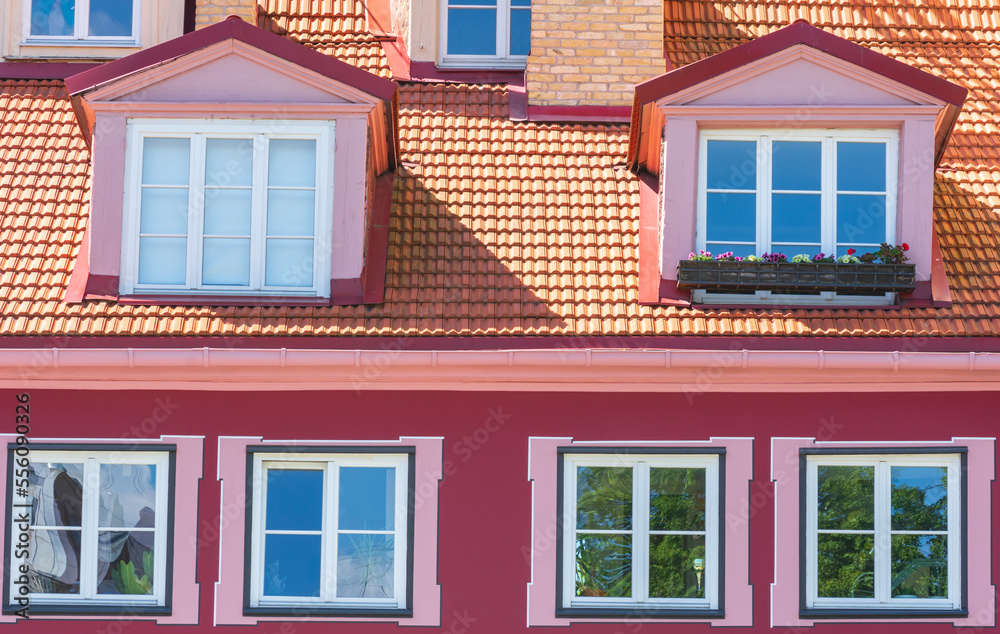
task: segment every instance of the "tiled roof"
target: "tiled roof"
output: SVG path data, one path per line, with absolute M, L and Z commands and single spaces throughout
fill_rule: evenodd
M 978 11 L 965 3 L 952 10 L 937 0 L 906 12 L 834 3 L 817 10 L 814 23 L 919 67 L 970 87 L 969 97 L 936 182 L 935 213 L 954 304 L 951 308 L 866 310 L 696 309 L 638 305 L 638 186 L 625 168 L 628 126 L 511 122 L 503 85 L 404 84 L 400 91 L 402 166 L 394 193 L 384 305 L 325 308 L 125 306 L 103 300 L 68 306 L 58 301 L 81 239 L 86 213 L 87 155 L 65 94 L 51 82 L 5 82 L 0 97 L 0 251 L 4 259 L 0 299 L 0 334 L 80 335 L 452 335 L 556 335 L 560 337 L 614 335 L 781 335 L 859 337 L 996 335 L 1000 329 L 1000 216 L 1000 131 L 997 126 L 1000 50 L 993 43 L 1000 11 Z M 667 46 L 677 63 L 691 61 L 787 24 L 811 5 L 710 3 L 672 0 L 667 5 Z M 860 31 L 865 22 L 888 24 L 885 28 Z

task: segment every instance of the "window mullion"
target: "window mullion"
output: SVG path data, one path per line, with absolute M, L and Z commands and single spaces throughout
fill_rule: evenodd
M 835 156 L 836 142 L 834 138 L 828 137 L 823 139 L 821 157 L 821 172 L 822 176 L 821 189 L 821 219 L 822 233 L 821 237 L 822 251 L 829 254 L 837 255 L 836 214 L 836 163 Z
M 263 287 L 265 279 L 266 230 L 267 182 L 269 151 L 269 137 L 263 134 L 255 136 L 252 185 L 251 246 L 250 255 L 251 259 L 250 280 L 250 286 L 252 290 L 259 290 Z
M 649 498 L 649 466 L 646 462 L 640 461 L 633 466 L 634 475 L 633 480 L 633 518 L 632 527 L 633 569 L 632 574 L 633 580 L 632 597 L 640 603 L 647 601 L 649 594 L 649 527 L 650 515 L 648 502 Z
M 173 564 L 166 561 L 166 530 L 163 523 L 168 516 L 169 512 L 167 505 L 168 469 L 169 461 L 161 458 L 156 464 L 156 478 L 155 482 L 156 492 L 156 512 L 154 516 L 154 579 L 155 595 L 158 605 L 162 605 L 165 599 L 166 567 Z
M 325 509 L 323 516 L 323 536 L 321 550 L 321 595 L 324 602 L 332 602 L 336 597 L 337 579 L 337 560 L 338 532 L 337 519 L 339 511 L 339 466 L 333 462 L 328 462 L 325 467 L 325 476 L 327 492 L 323 497 L 323 502 Z
M 399 608 L 406 608 L 406 596 L 407 562 L 406 551 L 409 541 L 407 517 L 407 511 L 409 500 L 407 480 L 403 477 L 403 473 L 408 473 L 408 461 L 403 461 L 402 463 L 398 463 L 394 471 L 395 475 L 395 490 L 396 494 L 395 507 L 395 529 L 393 533 L 394 545 L 394 573 L 395 597 Z
M 206 142 L 204 134 L 192 134 L 191 139 L 191 154 L 189 180 L 189 203 L 187 253 L 187 288 L 196 289 L 201 287 L 202 275 L 202 265 L 204 241 L 203 237 L 206 202 L 205 184 L 206 178 Z
M 758 141 L 758 164 L 756 188 L 757 192 L 756 208 L 757 212 L 757 242 L 758 254 L 772 251 L 771 240 L 771 182 L 772 178 L 771 171 L 771 139 L 766 135 L 760 137 Z
M 76 0 L 76 5 L 74 11 L 74 35 L 78 40 L 86 39 L 89 35 L 89 0 Z
M 81 598 L 91 599 L 96 596 L 97 585 L 96 580 L 99 549 L 98 544 L 98 515 L 97 508 L 99 503 L 100 481 L 99 467 L 95 458 L 87 458 L 84 463 L 82 494 L 83 498 L 81 524 L 80 591 Z
M 874 516 L 875 534 L 874 545 L 875 563 L 875 598 L 880 603 L 885 603 L 889 600 L 891 592 L 891 512 L 889 466 L 885 461 L 880 461 L 875 464 L 875 512 Z
M 502 58 L 506 58 L 509 54 L 510 46 L 510 0 L 497 0 L 497 40 L 496 55 Z

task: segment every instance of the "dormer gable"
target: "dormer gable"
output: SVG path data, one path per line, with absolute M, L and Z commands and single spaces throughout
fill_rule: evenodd
M 964 99 L 965 89 L 799 21 L 764 37 L 636 85 L 629 150 L 629 166 L 644 178 L 643 236 L 658 236 L 659 244 L 641 244 L 641 297 L 648 303 L 691 303 L 826 305 L 946 304 L 949 298 L 934 231 L 932 207 L 934 172 Z M 699 250 L 760 255 L 764 252 L 840 255 L 849 251 L 876 250 L 878 243 L 907 244 L 909 262 L 915 265 L 916 290 L 903 294 L 885 293 L 861 298 L 817 291 L 781 296 L 777 293 L 741 292 L 720 298 L 677 288 L 677 264 Z M 853 185 L 847 173 L 850 152 L 867 153 L 874 162 L 858 171 L 881 174 L 874 185 Z M 727 150 L 751 154 L 746 173 L 737 185 L 718 180 L 720 171 L 732 171 L 732 159 L 722 156 Z M 790 186 L 777 150 L 809 153 L 811 162 L 791 161 L 802 183 Z M 662 206 L 646 201 L 661 192 Z M 715 173 L 709 186 L 707 172 Z
M 395 115 L 395 84 L 247 24 L 238 18 L 229 18 L 213 26 L 69 78 L 66 83 L 93 153 L 93 189 L 86 262 L 78 262 L 68 299 L 115 296 L 126 302 L 195 303 L 361 303 L 381 301 L 385 257 L 382 233 L 386 232 L 392 173 L 399 157 Z M 169 169 L 178 160 L 185 168 Z

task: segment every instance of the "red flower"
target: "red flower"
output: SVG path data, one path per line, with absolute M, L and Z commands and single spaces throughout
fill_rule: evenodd
M 855 252 L 856 254 L 856 249 L 850 248 L 849 248 L 847 254 L 849 255 L 853 255 Z
M 908 251 L 909 249 L 909 245 L 905 242 L 901 244 L 903 251 Z

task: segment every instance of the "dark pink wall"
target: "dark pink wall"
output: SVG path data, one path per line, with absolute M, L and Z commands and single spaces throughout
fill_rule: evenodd
M 771 436 L 801 436 L 840 441 L 947 440 L 954 436 L 996 436 L 1000 393 L 879 394 L 645 394 L 318 392 L 290 393 L 138 392 L 82 392 L 31 390 L 32 437 L 158 437 L 162 434 L 206 435 L 204 475 L 199 503 L 201 536 L 197 575 L 201 586 L 201 626 L 182 631 L 246 632 L 248 628 L 212 627 L 213 588 L 218 572 L 217 530 L 220 493 L 215 473 L 218 435 L 262 436 L 266 439 L 394 439 L 400 436 L 444 436 L 445 478 L 441 486 L 439 580 L 442 586 L 442 628 L 436 632 L 526 632 L 526 588 L 531 570 L 521 551 L 530 544 L 531 487 L 527 479 L 528 436 L 571 436 L 579 440 L 697 440 L 717 436 L 754 436 L 754 482 L 750 488 L 767 492 Z M 751 518 L 750 581 L 754 586 L 754 630 L 769 630 L 768 608 L 773 566 L 773 505 L 767 495 Z M 170 631 L 149 623 L 20 621 L 11 631 L 113 634 Z M 532 631 L 600 633 L 655 632 L 710 632 L 707 624 L 585 624 Z M 400 632 L 395 624 L 271 624 L 256 629 L 265 633 Z M 821 624 L 817 631 L 910 633 L 955 631 L 950 625 L 906 624 L 850 625 Z M 0 430 L 13 433 L 16 390 L 1 391 Z M 491 415 L 505 422 L 499 430 L 490 433 L 484 424 Z M 995 503 L 972 499 L 969 504 Z

